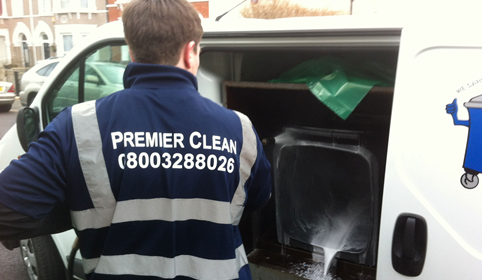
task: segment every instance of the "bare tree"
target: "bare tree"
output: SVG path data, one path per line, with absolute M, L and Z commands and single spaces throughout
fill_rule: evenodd
M 292 3 L 288 0 L 259 0 L 258 3 L 252 3 L 244 7 L 240 12 L 243 17 L 248 18 L 274 19 L 277 18 L 300 17 L 323 16 L 343 15 L 348 13 L 345 11 L 330 10 L 329 8 L 308 8 L 296 3 Z

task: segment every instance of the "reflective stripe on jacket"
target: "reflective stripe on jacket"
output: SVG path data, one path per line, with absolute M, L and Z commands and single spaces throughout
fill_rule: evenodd
M 72 120 L 75 139 L 82 171 L 94 208 L 71 212 L 74 228 L 78 231 L 90 231 L 109 227 L 113 224 L 119 224 L 140 221 L 157 221 L 172 222 L 196 220 L 216 224 L 237 226 L 243 213 L 246 197 L 245 183 L 249 179 L 258 154 L 257 147 L 257 138 L 253 130 L 250 120 L 242 114 L 238 113 L 242 128 L 243 141 L 241 151 L 239 155 L 239 182 L 233 198 L 230 203 L 202 198 L 157 198 L 116 201 L 112 191 L 102 148 L 101 134 L 97 118 L 95 101 L 90 101 L 72 106 Z M 240 268 L 249 263 L 242 243 L 235 251 L 235 257 L 231 259 L 208 259 L 190 255 L 177 255 L 173 257 L 153 256 L 134 254 L 104 255 L 83 260 L 85 274 L 96 273 L 114 275 L 127 274 L 149 276 L 156 276 L 162 278 L 173 278 L 178 275 L 186 276 L 196 279 L 237 279 Z

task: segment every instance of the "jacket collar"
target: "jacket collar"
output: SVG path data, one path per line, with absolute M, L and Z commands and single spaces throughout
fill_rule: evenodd
M 170 87 L 191 87 L 197 91 L 198 89 L 197 78 L 191 73 L 183 69 L 174 66 L 142 63 L 129 63 L 125 70 L 123 80 L 125 89 L 132 88 L 158 88 L 160 85 Z

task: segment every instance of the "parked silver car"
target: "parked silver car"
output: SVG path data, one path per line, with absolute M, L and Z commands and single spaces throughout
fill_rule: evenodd
M 94 100 L 108 95 L 118 91 L 124 88 L 123 83 L 123 75 L 126 65 L 117 63 L 94 61 L 96 62 L 85 62 L 85 69 L 84 90 L 84 100 Z M 55 99 L 52 104 L 52 117 L 59 113 L 66 107 L 79 103 L 78 91 L 79 93 L 79 69 L 78 69 L 72 73 L 58 91 Z
M 13 83 L 7 82 L 2 82 L 4 81 L 0 82 L 0 112 L 8 112 L 11 108 L 13 103 L 14 103 L 16 95 L 15 92 L 15 87 Z
M 20 90 L 21 90 L 19 94 L 22 106 L 30 105 L 33 100 L 41 87 L 50 74 L 57 65 L 61 59 L 48 59 L 40 62 L 23 74 L 21 81 Z

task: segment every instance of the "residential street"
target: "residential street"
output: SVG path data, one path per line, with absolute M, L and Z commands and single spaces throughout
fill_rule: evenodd
M 8 112 L 0 112 L 0 140 L 4 135 L 12 126 L 16 122 L 16 118 L 18 110 L 18 109 L 22 107 L 19 99 L 17 99 L 14 103 L 12 109 Z

